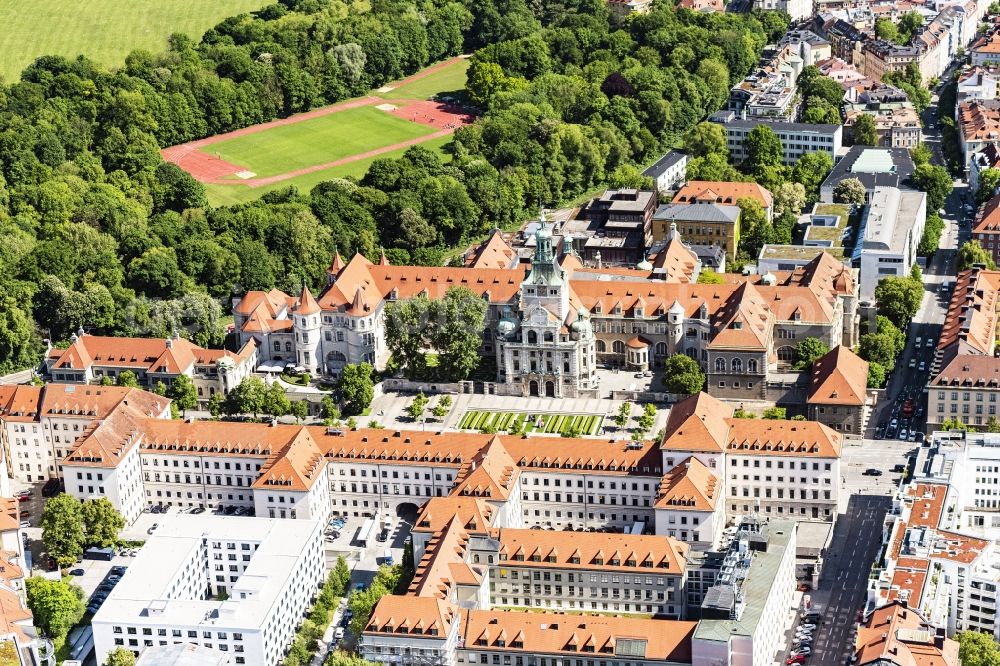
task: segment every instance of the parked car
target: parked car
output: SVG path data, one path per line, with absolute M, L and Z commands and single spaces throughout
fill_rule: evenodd
M 354 587 L 354 591 L 357 592 L 361 592 L 365 590 L 367 586 L 363 583 L 359 582 Z
M 803 629 L 807 630 L 812 631 L 816 629 L 816 625 L 814 624 L 809 623 L 799 624 L 799 629 Z
M 20 510 L 19 514 L 21 518 L 26 518 L 30 517 L 30 511 L 26 510 Z
M 791 666 L 795 664 L 799 664 L 805 661 L 805 656 L 799 655 L 794 655 L 787 660 L 786 661 L 786 665 Z
M 811 648 L 806 646 L 802 646 L 793 651 L 792 654 L 794 655 L 796 654 L 807 655 L 811 654 Z
M 149 527 L 147 531 L 148 534 L 152 535 L 158 527 L 158 525 L 159 524 L 155 523 Z
M 202 507 L 194 507 L 191 511 L 190 513 L 195 515 L 203 513 L 206 510 Z
M 111 573 L 117 576 L 123 576 L 127 570 L 127 566 L 122 565 L 118 565 L 111 568 Z
M 337 626 L 334 632 L 334 639 L 339 640 L 343 640 L 345 632 L 343 627 Z
M 875 468 L 867 468 L 863 473 L 863 475 L 868 476 L 880 476 L 883 474 L 882 470 Z M 811 625 L 813 629 L 815 625 Z
M 20 528 L 22 529 L 26 529 L 31 527 L 30 522 L 26 520 L 20 522 Z
M 72 576 L 82 576 L 86 573 L 83 569 L 77 568 L 72 570 L 68 573 Z

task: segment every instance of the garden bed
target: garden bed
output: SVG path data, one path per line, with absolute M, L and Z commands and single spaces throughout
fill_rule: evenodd
M 567 435 L 597 435 L 604 418 L 598 415 L 564 414 L 541 414 L 525 412 L 470 410 L 465 413 L 458 423 L 458 429 L 492 432 L 525 433 L 532 432 Z

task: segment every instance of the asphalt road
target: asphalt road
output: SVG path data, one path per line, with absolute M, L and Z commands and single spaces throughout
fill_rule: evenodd
M 881 528 L 885 513 L 890 508 L 890 498 L 885 495 L 858 495 L 850 497 L 847 512 L 840 517 L 835 528 L 832 543 L 847 545 L 843 548 L 830 549 L 825 564 L 819 590 L 813 593 L 814 602 L 823 612 L 823 622 L 817 629 L 810 666 L 844 666 L 852 652 L 855 635 L 855 624 L 859 610 L 863 607 L 870 568 L 878 553 L 881 543 Z
M 942 218 L 946 222 L 938 250 L 923 271 L 925 291 L 922 303 L 907 332 L 907 344 L 869 422 L 866 437 L 873 437 L 876 426 L 887 424 L 898 411 L 904 397 L 914 398 L 917 405 L 926 410 L 926 399 L 923 389 L 935 367 L 935 347 L 929 348 L 925 344 L 929 337 L 935 345 L 940 334 L 951 292 L 942 292 L 941 283 L 954 281 L 956 252 L 960 244 L 969 238 L 971 226 L 971 216 L 964 208 L 971 198 L 967 184 L 961 181 L 954 181 L 954 189 L 946 201 Z M 932 150 L 932 163 L 944 166 L 940 133 L 936 128 L 937 96 L 923 114 L 924 124 L 923 141 Z M 926 417 L 922 416 L 907 424 L 910 431 L 926 432 Z M 925 366 L 924 372 L 918 371 L 921 360 Z M 916 344 L 917 337 L 921 338 L 921 345 Z M 914 367 L 909 367 L 912 359 Z

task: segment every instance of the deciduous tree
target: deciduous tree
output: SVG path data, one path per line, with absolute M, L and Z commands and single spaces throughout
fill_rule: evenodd
M 852 127 L 852 135 L 854 145 L 877 146 L 878 142 L 877 129 L 872 115 L 867 113 L 862 113 L 856 117 Z
M 861 205 L 865 202 L 866 195 L 866 191 L 864 186 L 858 178 L 847 178 L 838 183 L 835 187 L 833 193 L 834 202 L 839 203 L 845 203 Z
M 83 591 L 79 587 L 57 580 L 34 576 L 25 579 L 28 607 L 32 612 L 34 624 L 48 636 L 60 641 L 84 615 Z
M 685 354 L 675 354 L 667 359 L 664 368 L 664 382 L 666 390 L 671 393 L 686 395 L 692 395 L 701 391 L 705 383 L 705 375 L 697 362 Z
M 347 365 L 343 368 L 338 384 L 338 388 L 344 408 L 344 413 L 348 415 L 358 415 L 368 408 L 374 396 L 374 385 L 372 379 L 372 366 L 365 362 L 354 365 Z
M 85 539 L 87 544 L 102 547 L 114 546 L 118 541 L 118 535 L 125 525 L 125 520 L 107 497 L 100 497 L 84 501 L 81 506 L 81 512 L 85 529 Z
M 167 397 L 171 398 L 176 406 L 185 414 L 188 409 L 195 409 L 198 405 L 198 401 L 197 390 L 191 378 L 183 374 L 179 374 L 173 381 L 167 392 Z
M 797 370 L 809 370 L 814 362 L 830 351 L 829 346 L 819 338 L 809 337 L 800 341 L 796 347 L 796 359 L 793 367 Z
M 63 493 L 47 500 L 41 517 L 42 539 L 48 553 L 61 566 L 69 566 L 83 554 L 85 539 L 83 516 L 81 504 L 78 500 L 70 495 Z
M 965 270 L 976 264 L 981 264 L 992 270 L 996 267 L 991 254 L 984 248 L 978 240 L 968 240 L 958 250 L 956 261 L 956 267 L 959 272 Z

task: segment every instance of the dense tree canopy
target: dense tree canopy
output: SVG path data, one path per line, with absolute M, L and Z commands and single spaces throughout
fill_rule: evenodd
M 113 73 L 84 58 L 39 57 L 18 81 L 0 88 L 0 287 L 0 372 L 27 366 L 39 360 L 43 336 L 62 342 L 80 326 L 94 333 L 166 336 L 174 330 L 202 345 L 222 342 L 223 303 L 233 291 L 279 288 L 292 292 L 304 281 L 319 290 L 334 247 L 373 256 L 382 245 L 394 262 L 440 263 L 447 248 L 522 218 L 541 201 L 565 201 L 651 160 L 721 106 L 730 86 L 754 67 L 762 47 L 784 33 L 788 17 L 776 12 L 702 14 L 663 5 L 623 23 L 610 16 L 605 3 L 570 0 L 557 5 L 521 0 L 434 0 L 418 5 L 410 0 L 390 0 L 362 8 L 311 0 L 285 0 L 254 13 L 226 18 L 198 42 L 177 33 L 162 54 L 134 50 Z M 399 159 L 376 159 L 363 179 L 320 183 L 307 195 L 287 187 L 245 204 L 207 208 L 204 188 L 178 167 L 162 162 L 159 148 L 254 124 L 362 94 L 440 59 L 473 51 L 469 91 L 485 116 L 455 133 L 449 162 L 418 146 Z M 712 151 L 705 171 L 728 175 L 732 169 Z

